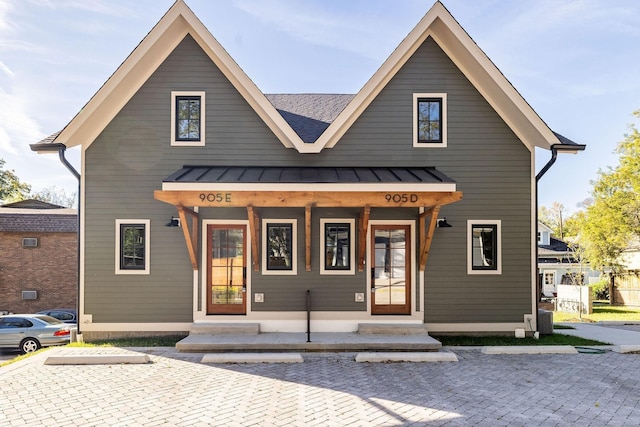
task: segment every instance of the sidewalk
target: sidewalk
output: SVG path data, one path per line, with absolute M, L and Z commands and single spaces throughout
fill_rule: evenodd
M 565 322 L 561 325 L 569 326 L 575 329 L 554 329 L 554 333 L 576 336 L 587 339 L 597 340 L 618 347 L 623 346 L 632 351 L 640 351 L 640 324 L 635 324 L 629 325 L 633 322 L 605 322 L 592 324 L 586 323 L 579 323 Z

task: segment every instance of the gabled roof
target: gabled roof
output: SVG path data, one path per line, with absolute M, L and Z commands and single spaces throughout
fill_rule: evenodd
M 296 126 L 296 121 L 307 116 L 280 108 L 276 105 L 285 98 L 276 101 L 274 107 L 204 26 L 182 0 L 178 0 L 84 107 L 60 133 L 31 146 L 34 151 L 46 150 L 47 145 L 62 143 L 68 147 L 79 145 L 88 147 L 187 34 L 191 35 L 198 44 L 252 107 L 285 147 L 293 148 L 302 153 L 318 153 L 324 149 L 334 147 L 349 128 L 428 37 L 432 37 L 526 146 L 532 151 L 535 146 L 548 149 L 552 145 L 561 143 L 559 136 L 553 133 L 438 0 L 372 77 L 332 121 L 322 121 L 309 133 L 296 133 L 291 125 Z
M 0 232 L 77 232 L 78 221 L 77 218 L 77 210 L 56 205 L 45 202 L 30 199 L 7 204 L 0 206 Z

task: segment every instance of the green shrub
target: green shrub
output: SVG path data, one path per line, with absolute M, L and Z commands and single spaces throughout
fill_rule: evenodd
M 609 280 L 607 276 L 603 277 L 597 282 L 591 286 L 592 291 L 593 293 L 594 299 L 599 300 L 609 300 Z

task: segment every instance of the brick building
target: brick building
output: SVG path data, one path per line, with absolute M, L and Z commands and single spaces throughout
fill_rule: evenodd
M 76 210 L 34 200 L 26 200 L 0 206 L 0 312 L 29 313 L 51 308 L 72 308 L 77 306 L 77 273 L 78 259 L 77 233 L 78 227 Z

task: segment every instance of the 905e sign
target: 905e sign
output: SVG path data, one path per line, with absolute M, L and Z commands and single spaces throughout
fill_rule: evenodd
M 200 200 L 203 202 L 224 203 L 222 202 L 230 203 L 232 200 L 231 193 L 201 193 L 199 196 Z

